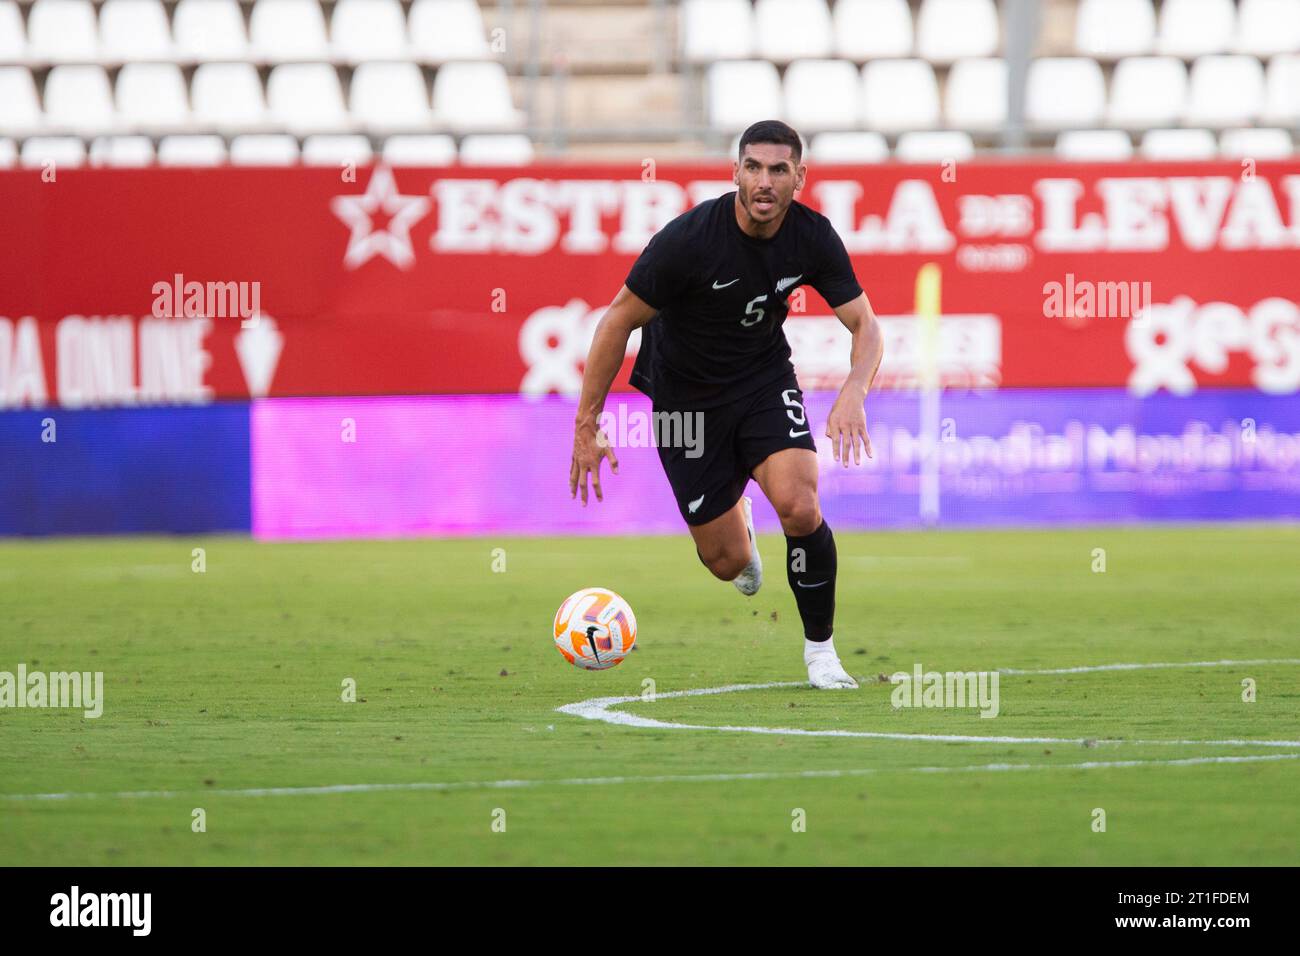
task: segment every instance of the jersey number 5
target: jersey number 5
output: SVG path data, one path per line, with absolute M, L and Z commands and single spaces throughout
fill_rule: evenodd
M 762 321 L 765 310 L 761 308 L 756 308 L 757 303 L 767 300 L 768 296 L 765 294 L 755 298 L 748 303 L 745 310 L 746 314 L 755 316 L 752 320 L 742 319 L 739 323 L 744 327 L 750 327 Z

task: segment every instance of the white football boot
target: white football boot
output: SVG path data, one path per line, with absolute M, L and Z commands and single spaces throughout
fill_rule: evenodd
M 760 589 L 762 582 L 762 563 L 757 544 L 752 515 L 752 499 L 746 496 L 742 498 L 744 515 L 751 548 L 750 562 L 742 572 L 733 580 L 733 584 L 743 595 L 752 596 Z
M 855 679 L 845 671 L 836 653 L 831 638 L 824 642 L 805 642 L 805 662 L 807 666 L 810 685 L 818 689 L 855 689 L 859 686 Z

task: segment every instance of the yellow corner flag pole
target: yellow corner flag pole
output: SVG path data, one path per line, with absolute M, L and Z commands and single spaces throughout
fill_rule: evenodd
M 942 277 L 938 263 L 927 263 L 918 271 L 915 294 L 915 312 L 919 323 L 920 345 L 918 356 L 918 375 L 920 391 L 920 408 L 919 437 L 921 447 L 919 509 L 923 523 L 932 526 L 938 523 L 940 512 L 940 483 L 938 446 L 940 435 L 939 322 L 941 312 Z

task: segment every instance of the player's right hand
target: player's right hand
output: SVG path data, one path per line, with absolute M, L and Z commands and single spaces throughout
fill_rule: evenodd
M 600 462 L 603 457 L 608 457 L 612 474 L 618 474 L 618 462 L 606 435 L 593 423 L 580 423 L 575 426 L 574 445 L 571 464 L 570 481 L 571 497 L 576 497 L 579 487 L 584 508 L 588 502 L 588 475 L 590 475 L 597 501 L 604 501 L 600 478 Z

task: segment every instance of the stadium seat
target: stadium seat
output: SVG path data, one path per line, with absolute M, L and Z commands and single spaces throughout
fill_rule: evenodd
M 476 0 L 414 0 L 409 13 L 408 29 L 412 54 L 419 60 L 436 63 L 462 59 L 481 59 L 490 56 L 481 10 Z
M 197 125 L 225 132 L 234 132 L 260 128 L 266 124 L 267 114 L 261 82 L 255 67 L 249 63 L 203 63 L 196 68 L 191 82 L 191 96 L 194 121 Z
M 84 136 L 112 132 L 115 124 L 115 112 L 108 77 L 103 67 L 88 65 L 60 65 L 52 68 L 46 80 L 44 99 L 46 122 L 50 128 L 72 131 Z
M 7 133 L 21 135 L 39 131 L 43 124 L 41 109 L 33 76 L 27 68 L 22 66 L 0 66 L 0 129 Z
M 917 20 L 917 51 L 920 56 L 934 63 L 946 63 L 963 58 L 992 56 L 999 50 L 1000 30 L 997 9 L 993 0 L 922 0 Z
M 895 156 L 899 161 L 911 163 L 938 163 L 969 160 L 974 154 L 974 143 L 967 133 L 959 131 L 909 131 L 900 136 L 895 149 Z
M 998 58 L 973 58 L 956 61 L 949 71 L 944 92 L 944 113 L 946 125 L 953 128 L 976 131 L 991 131 L 1001 128 L 1007 122 L 1008 78 L 1006 61 Z
M 1234 36 L 1235 7 L 1232 0 L 1164 0 L 1160 12 L 1157 51 L 1162 54 L 1191 58 L 1225 50 Z
M 1270 62 L 1267 73 L 1267 86 L 1261 119 L 1265 122 L 1291 126 L 1300 126 L 1300 53 L 1275 56 Z
M 186 86 L 180 69 L 175 63 L 129 63 L 120 69 L 116 84 L 116 104 L 119 121 L 125 127 L 143 130 L 172 130 L 187 127 L 191 121 Z
M 1296 51 L 1300 51 L 1300 3 L 1295 0 L 1241 0 L 1238 12 L 1237 31 L 1233 46 L 1236 52 L 1264 56 Z
M 12 167 L 16 164 L 18 157 L 18 151 L 14 140 L 5 137 L 0 139 L 0 168 L 8 168 Z
M 335 56 L 353 64 L 367 61 L 402 60 L 409 56 L 406 40 L 406 20 L 399 0 L 339 0 L 333 11 L 330 23 L 331 42 Z
M 1105 81 L 1099 64 L 1091 58 L 1049 58 L 1033 60 L 1028 69 L 1025 109 L 1027 121 L 1038 128 L 1059 130 L 1067 128 L 1096 126 L 1101 122 L 1105 108 Z
M 291 64 L 278 65 L 271 70 L 267 83 L 267 100 L 270 114 L 274 121 L 292 133 L 333 132 L 347 130 L 349 123 L 337 74 L 332 66 L 323 63 Z
M 419 167 L 452 165 L 456 160 L 456 146 L 453 138 L 444 134 L 400 135 L 389 136 L 384 142 L 382 155 L 385 163 L 396 166 Z
M 32 59 L 56 63 L 90 63 L 96 61 L 98 49 L 95 14 L 90 0 L 36 0 L 29 13 L 28 26 L 28 54 Z
M 221 137 L 213 135 L 174 135 L 162 137 L 158 147 L 157 158 L 159 165 L 170 166 L 182 166 L 205 167 L 222 165 L 226 159 L 226 147 Z
M 1107 121 L 1108 125 L 1131 129 L 1144 129 L 1171 125 L 1179 121 L 1185 111 L 1187 102 L 1187 70 L 1183 61 L 1175 57 L 1144 57 L 1123 58 L 1115 67 L 1111 80 Z
M 860 113 L 860 79 L 858 70 L 847 60 L 800 60 L 789 64 L 784 77 L 784 101 L 786 119 L 799 130 L 851 129 L 858 125 Z
M 779 112 L 783 98 L 780 80 L 776 67 L 768 61 L 724 61 L 710 65 L 706 75 L 706 101 L 709 124 L 721 130 L 731 132 L 742 130 L 759 119 L 772 118 L 774 111 Z
M 239 60 L 249 55 L 247 32 L 237 0 L 180 0 L 175 9 L 173 27 L 177 57 L 187 61 L 222 60 Z
M 1264 104 L 1264 71 L 1258 59 L 1248 55 L 1212 55 L 1202 57 L 1195 61 L 1191 69 L 1187 112 L 1185 118 L 1189 124 L 1222 127 L 1250 124 L 1260 113 Z
M 21 151 L 21 165 L 30 168 L 41 168 L 52 162 L 56 168 L 65 167 L 73 168 L 82 166 L 85 162 L 86 155 L 85 144 L 81 138 L 73 136 L 32 137 L 24 141 Z
M 1237 159 L 1248 158 L 1263 160 L 1289 158 L 1297 152 L 1289 130 L 1277 128 L 1243 128 L 1223 131 L 1220 138 L 1220 152 L 1224 157 Z
M 1057 158 L 1068 161 L 1125 161 L 1131 158 L 1133 153 L 1133 145 L 1129 135 L 1121 130 L 1073 130 L 1061 132 L 1056 139 L 1054 152 Z
M 27 57 L 25 32 L 21 13 L 15 0 L 0 0 L 0 64 L 22 62 Z
M 534 159 L 534 147 L 528 137 L 521 134 L 473 134 L 465 136 L 461 143 L 459 156 L 462 164 L 469 165 L 500 165 L 504 166 L 525 165 Z
M 251 166 L 283 166 L 296 164 L 299 157 L 299 148 L 297 140 L 291 136 L 283 134 L 248 134 L 234 137 L 230 143 L 229 160 L 232 165 Z
M 133 136 L 118 136 L 98 137 L 91 142 L 89 150 L 89 165 L 94 166 L 127 167 L 146 167 L 154 163 L 155 153 L 152 141 L 148 136 L 131 135 Z
M 753 5 L 747 0 L 684 0 L 681 10 L 681 31 L 682 53 L 687 62 L 699 64 L 724 59 L 746 59 L 752 57 L 755 50 Z
M 175 55 L 166 13 L 160 0 L 105 0 L 99 14 L 99 55 L 103 61 L 167 61 Z
M 1156 29 L 1156 14 L 1151 0 L 1081 0 L 1076 17 L 1076 49 L 1078 53 L 1104 60 L 1147 54 L 1153 49 Z
M 363 135 L 343 135 L 316 135 L 307 137 L 302 144 L 301 160 L 304 165 L 324 166 L 361 165 L 370 163 L 374 157 L 370 140 Z
M 938 124 L 940 111 L 938 86 L 933 69 L 928 62 L 919 59 L 881 60 L 869 61 L 863 68 L 863 121 L 868 128 L 884 132 L 898 132 L 903 130 L 932 128 Z
M 252 55 L 261 60 L 272 62 L 324 60 L 330 57 L 324 18 L 319 0 L 256 0 L 249 22 Z
M 1143 157 L 1150 160 L 1207 160 L 1215 157 L 1218 151 L 1214 133 L 1205 129 L 1157 129 L 1147 131 L 1142 137 L 1140 151 Z
M 513 105 L 507 76 L 504 66 L 498 62 L 459 62 L 447 63 L 440 67 L 434 77 L 432 101 L 435 122 L 460 130 L 481 130 L 522 126 L 523 116 Z
M 379 63 L 369 62 L 357 67 L 352 78 L 350 94 L 350 107 L 354 119 L 366 129 L 379 132 L 428 129 L 432 119 L 429 103 L 429 94 L 420 68 L 415 63 Z
M 837 0 L 833 12 L 833 32 L 836 56 L 860 62 L 879 57 L 907 57 L 913 54 L 913 27 L 912 16 L 906 0 Z
M 825 132 L 813 135 L 808 150 L 809 157 L 821 163 L 878 163 L 888 159 L 890 149 L 883 135 L 874 132 L 853 131 L 849 132 Z
M 783 63 L 802 58 L 822 58 L 830 56 L 832 51 L 832 31 L 830 11 L 825 0 L 756 0 L 754 11 L 758 56 L 779 63 Z

